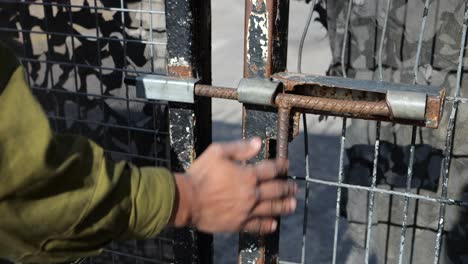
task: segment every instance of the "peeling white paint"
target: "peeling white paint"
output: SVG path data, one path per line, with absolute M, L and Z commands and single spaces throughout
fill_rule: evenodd
M 266 62 L 268 57 L 268 47 L 267 43 L 268 37 L 268 12 L 262 13 L 256 13 L 255 11 L 251 11 L 249 22 L 249 28 L 254 27 L 257 31 L 259 28 L 261 32 L 260 41 L 262 52 L 262 60 Z M 252 2 L 253 6 L 251 10 L 256 10 L 258 4 L 259 6 L 264 2 L 260 0 L 253 0 Z M 249 53 L 247 53 L 247 60 L 250 64 L 251 60 L 251 57 Z M 247 41 L 247 49 L 250 50 L 250 41 Z M 247 39 L 250 40 L 250 30 L 247 33 Z M 250 23 L 254 23 L 253 25 Z
M 253 16 L 257 18 L 257 19 L 254 18 L 255 27 L 260 29 L 262 32 L 261 36 L 262 36 L 261 42 L 262 46 L 262 59 L 267 60 L 268 54 L 268 49 L 267 44 L 265 40 L 268 40 L 268 14 L 267 12 L 263 14 L 252 14 Z
M 169 63 L 168 61 L 168 66 L 182 66 L 189 67 L 189 64 L 184 57 L 176 57 L 174 58 L 170 58 Z

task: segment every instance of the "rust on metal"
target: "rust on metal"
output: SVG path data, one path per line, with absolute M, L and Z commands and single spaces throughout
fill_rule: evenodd
M 315 97 L 290 94 L 279 94 L 275 100 L 276 105 L 280 108 L 293 107 L 303 109 L 313 110 L 328 113 L 332 115 L 338 115 L 347 114 L 358 117 L 361 116 L 390 116 L 390 111 L 385 101 L 374 102 L 341 100 L 337 99 Z
M 390 108 L 385 100 L 375 101 L 350 100 L 336 99 L 286 93 L 281 93 L 276 96 L 274 102 L 276 108 L 290 108 L 294 110 L 293 121 L 293 138 L 298 132 L 299 118 L 300 112 L 357 118 L 370 120 L 389 121 L 405 124 L 409 124 L 431 128 L 437 128 L 440 122 L 442 105 L 444 100 L 445 94 L 444 90 L 441 90 L 440 95 L 436 97 L 429 96 L 427 100 L 426 120 L 422 121 L 401 120 L 393 118 Z M 215 87 L 207 85 L 201 85 L 197 84 L 195 88 L 195 95 L 202 96 L 234 100 L 238 100 L 238 96 L 237 89 L 222 87 Z
M 283 83 L 285 92 L 293 92 L 301 95 L 314 97 L 320 99 L 319 105 L 312 107 L 310 105 L 303 110 L 317 114 L 324 114 L 351 117 L 364 119 L 396 122 L 404 124 L 410 124 L 432 128 L 437 128 L 442 117 L 442 112 L 445 95 L 445 89 L 441 87 L 401 84 L 377 81 L 349 79 L 343 78 L 302 74 L 286 72 L 281 72 L 273 75 L 272 78 Z M 426 106 L 426 112 L 422 121 L 414 120 L 404 120 L 395 118 L 388 104 L 383 102 L 388 99 L 387 95 L 389 91 L 425 92 L 427 97 Z M 341 105 L 345 107 L 342 111 L 337 107 Z M 325 106 L 326 109 L 320 110 L 321 106 Z M 306 100 L 314 100 L 311 97 Z
M 276 96 L 275 101 L 276 107 L 281 108 L 294 108 L 300 110 L 309 110 L 324 113 L 331 115 L 361 117 L 365 117 L 369 118 L 378 116 L 385 117 L 390 117 L 390 111 L 385 101 L 372 102 L 362 101 L 356 101 L 333 99 L 291 94 L 281 93 Z M 234 100 L 238 100 L 238 94 L 236 89 L 223 87 L 215 87 L 207 85 L 196 85 L 195 90 L 195 95 Z
M 443 105 L 445 101 L 445 89 L 441 89 L 439 97 L 428 97 L 427 102 L 426 114 L 425 115 L 426 123 L 425 125 L 430 128 L 438 128 L 442 114 Z
M 182 78 L 192 78 L 193 76 L 193 71 L 192 67 L 188 66 L 168 66 L 168 72 L 170 76 L 176 76 Z
M 296 110 L 297 111 L 293 111 L 292 118 L 293 125 L 292 132 L 292 139 L 296 138 L 298 135 L 300 131 L 300 122 L 301 112 Z
M 278 113 L 277 128 L 278 132 L 277 137 L 277 157 L 280 159 L 287 159 L 288 157 L 289 130 L 290 120 L 291 107 L 279 107 L 278 109 Z
M 304 82 L 300 82 L 296 81 L 286 77 L 288 76 L 278 75 L 280 74 L 276 74 L 272 76 L 272 78 L 281 81 L 283 84 L 284 90 L 287 91 L 292 91 L 297 87 L 295 86 L 307 84 Z
M 195 94 L 199 96 L 209 97 L 216 98 L 234 100 L 238 100 L 238 94 L 237 89 L 222 87 L 215 87 L 208 85 L 203 85 L 199 84 L 195 86 Z

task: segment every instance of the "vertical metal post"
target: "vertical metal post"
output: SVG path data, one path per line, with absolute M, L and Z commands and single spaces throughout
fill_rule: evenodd
M 211 84 L 211 10 L 209 1 L 197 0 L 166 0 L 166 16 L 168 64 L 168 74 L 181 78 L 201 78 L 200 83 Z M 171 167 L 173 171 L 184 171 L 193 161 L 211 142 L 211 99 L 197 98 L 195 104 L 169 103 L 169 112 L 171 153 Z M 175 231 L 175 241 L 174 250 L 176 263 L 212 263 L 212 246 L 213 240 L 211 235 L 203 234 L 192 229 L 186 228 Z
M 286 70 L 287 50 L 287 43 L 289 12 L 289 0 L 245 0 L 245 23 L 244 78 L 268 78 L 274 73 Z M 262 138 L 263 144 L 261 151 L 251 162 L 256 162 L 276 156 L 276 131 L 277 115 L 274 109 L 263 107 L 244 105 L 243 120 L 243 138 L 250 138 L 256 136 Z M 258 236 L 241 233 L 239 241 L 239 263 L 278 263 L 279 231 L 269 236 Z

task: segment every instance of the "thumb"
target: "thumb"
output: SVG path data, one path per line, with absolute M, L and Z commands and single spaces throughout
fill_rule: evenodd
M 253 158 L 257 155 L 261 148 L 262 143 L 260 138 L 256 137 L 248 140 L 243 140 L 227 143 L 221 145 L 222 155 L 226 158 L 239 161 L 244 161 Z

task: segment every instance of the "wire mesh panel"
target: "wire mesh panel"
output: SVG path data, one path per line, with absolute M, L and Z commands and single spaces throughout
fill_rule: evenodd
M 339 150 L 336 154 L 338 170 L 333 178 L 311 175 L 309 166 L 314 166 L 314 161 L 310 157 L 306 122 L 304 122 L 304 137 L 306 175 L 294 179 L 306 182 L 305 191 L 301 263 L 466 263 L 467 250 L 459 245 L 466 245 L 466 206 L 466 137 L 464 133 L 466 122 L 464 71 L 468 10 L 468 1 L 405 1 L 393 0 L 365 1 L 349 0 L 343 1 L 312 1 L 311 11 L 304 33 L 299 53 L 301 58 L 308 29 L 315 8 L 326 8 L 326 18 L 320 17 L 316 20 L 327 22 L 333 59 L 329 74 L 342 77 L 441 86 L 448 90 L 443 120 L 439 129 L 434 130 L 381 122 L 343 119 Z M 317 188 L 326 187 L 328 191 L 336 192 L 335 213 L 327 224 L 308 218 L 308 213 L 317 202 L 309 199 L 311 187 Z M 325 227 L 331 224 L 331 246 L 317 256 L 308 253 L 310 238 L 307 233 L 309 224 Z M 301 71 L 301 59 L 297 68 Z
M 166 74 L 167 68 L 165 4 L 163 0 L 117 1 L 86 0 L 82 1 L 22 1 L 0 0 L 0 37 L 16 50 L 26 70 L 30 87 L 44 108 L 55 132 L 80 134 L 91 138 L 103 147 L 108 158 L 116 161 L 124 159 L 141 166 L 158 166 L 171 167 L 169 135 L 168 104 L 136 98 L 135 87 L 127 84 L 126 80 L 141 74 Z M 100 257 L 81 260 L 88 263 L 175 263 L 173 230 L 165 230 L 158 238 L 146 241 L 115 242 L 105 249 Z

